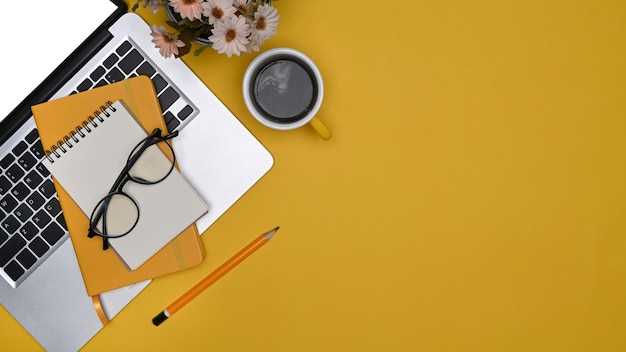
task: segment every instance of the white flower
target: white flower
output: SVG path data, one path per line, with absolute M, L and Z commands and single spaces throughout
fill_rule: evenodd
M 203 15 L 209 19 L 209 24 L 215 25 L 217 21 L 222 20 L 228 17 L 235 15 L 236 9 L 233 5 L 233 0 L 208 0 L 202 3 L 203 11 Z
M 247 39 L 248 39 L 248 43 L 246 45 L 246 52 L 250 53 L 253 51 L 260 51 L 260 44 L 262 44 L 263 43 L 259 43 L 250 35 L 254 26 L 253 20 L 251 19 L 247 16 L 239 16 L 245 18 L 246 24 L 247 25 L 249 29 Z
M 183 47 L 186 45 L 175 36 L 167 32 L 165 28 L 161 26 L 153 25 L 151 28 L 151 36 L 153 37 L 152 41 L 155 45 L 156 48 L 158 48 L 161 55 L 167 58 L 171 57 L 173 55 L 178 56 L 179 51 L 178 50 L 179 47 Z
M 248 51 L 246 46 L 250 41 L 246 38 L 250 33 L 250 28 L 245 19 L 241 16 L 233 16 L 225 18 L 223 21 L 218 21 L 212 31 L 213 35 L 208 38 L 213 43 L 212 47 L 220 54 L 225 53 L 229 58 L 234 54 L 239 56 L 241 52 Z
M 183 19 L 186 18 L 193 21 L 195 19 L 201 19 L 203 9 L 202 5 L 203 1 L 201 0 L 170 0 L 169 5 L 173 7 L 175 12 L 179 13 Z
M 258 7 L 258 8 L 254 15 L 255 20 L 252 29 L 251 37 L 260 45 L 264 43 L 264 41 L 271 38 L 275 34 L 276 34 L 280 16 L 278 15 L 278 11 L 273 7 L 269 5 L 263 5 Z
M 259 52 L 260 50 L 260 44 L 253 39 L 254 38 L 248 37 L 249 41 L 247 45 L 246 43 L 246 52 L 250 53 L 253 51 Z
M 224 53 L 230 58 L 233 54 L 238 56 L 243 52 L 259 51 L 264 42 L 276 34 L 280 17 L 277 10 L 269 4 L 270 0 L 130 0 L 135 3 L 131 10 L 135 11 L 142 5 L 156 13 L 161 6 L 176 13 L 175 18 L 178 24 L 169 23 L 177 30 L 174 34 L 167 32 L 163 26 L 151 26 L 152 41 L 162 56 L 167 57 L 184 55 L 189 52 L 189 41 L 196 40 L 200 43 L 200 39 L 204 40 L 208 39 L 211 43 L 204 43 L 203 46 L 211 46 L 220 54 Z M 198 55 L 201 50 L 195 50 L 194 55 Z M 185 42 L 179 39 L 179 35 L 184 38 Z
M 151 10 L 153 14 L 157 13 L 161 6 L 161 0 L 143 0 L 143 6 L 144 8 L 149 7 Z
M 239 9 L 245 14 L 251 13 L 250 12 L 250 7 L 248 6 L 249 2 L 249 0 L 234 0 L 233 3 L 234 6 Z

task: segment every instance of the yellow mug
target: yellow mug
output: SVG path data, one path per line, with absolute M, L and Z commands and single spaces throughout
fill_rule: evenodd
M 321 106 L 324 92 L 324 86 L 320 71 L 309 57 L 297 50 L 289 48 L 275 48 L 264 52 L 255 58 L 248 67 L 244 75 L 242 87 L 244 101 L 252 116 L 263 125 L 278 130 L 290 130 L 308 124 L 325 140 L 332 138 L 332 133 L 327 127 L 316 115 Z

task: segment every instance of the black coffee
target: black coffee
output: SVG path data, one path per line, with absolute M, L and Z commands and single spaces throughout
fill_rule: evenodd
M 313 108 L 317 95 L 317 86 L 312 74 L 297 62 L 289 59 L 281 59 L 272 62 L 261 68 L 255 78 L 252 89 L 255 102 L 257 106 L 264 114 L 269 119 L 279 123 L 290 123 L 298 120 L 306 116 L 309 111 Z

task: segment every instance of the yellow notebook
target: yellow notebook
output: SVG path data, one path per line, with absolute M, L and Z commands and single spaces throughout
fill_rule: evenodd
M 190 226 L 144 263 L 135 270 L 129 271 L 126 266 L 112 250 L 102 251 L 102 240 L 98 238 L 88 238 L 89 218 L 55 178 L 55 185 L 70 235 L 87 289 L 89 295 L 94 295 L 176 271 L 182 270 L 198 264 L 203 260 L 204 252 L 195 224 Z M 68 136 L 68 132 L 73 130 L 89 117 L 97 114 L 100 107 L 106 102 L 114 102 L 120 100 L 139 121 L 145 131 L 151 131 L 157 127 L 167 131 L 152 82 L 146 77 L 140 76 L 31 107 L 39 131 L 44 149 L 50 150 Z

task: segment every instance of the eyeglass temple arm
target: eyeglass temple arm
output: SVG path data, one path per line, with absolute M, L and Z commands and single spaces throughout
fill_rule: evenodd
M 173 138 L 177 136 L 178 136 L 179 132 L 180 131 L 176 130 L 172 132 L 162 137 L 160 137 L 164 140 L 172 139 Z
M 109 247 L 109 243 L 108 238 L 104 237 L 102 237 L 103 243 L 103 250 L 107 250 Z M 89 229 L 87 237 L 92 238 L 97 235 L 92 229 Z
M 161 136 L 162 129 L 158 128 L 158 127 L 153 130 L 153 131 L 149 136 L 149 138 L 159 138 L 163 140 L 167 140 L 175 137 L 178 136 L 179 132 L 178 130 L 175 130 L 171 132 L 164 136 Z
M 107 207 L 103 207 L 101 208 L 100 208 L 96 215 L 96 222 L 97 224 L 104 215 L 105 217 L 105 208 Z M 90 227 L 87 235 L 90 239 L 97 235 L 95 231 L 92 229 L 91 218 L 90 221 Z M 107 250 L 109 247 L 109 243 L 108 238 L 104 237 L 101 236 L 103 240 L 103 250 Z M 104 225 L 103 231 L 106 231 L 106 221 L 103 221 L 103 227 Z

